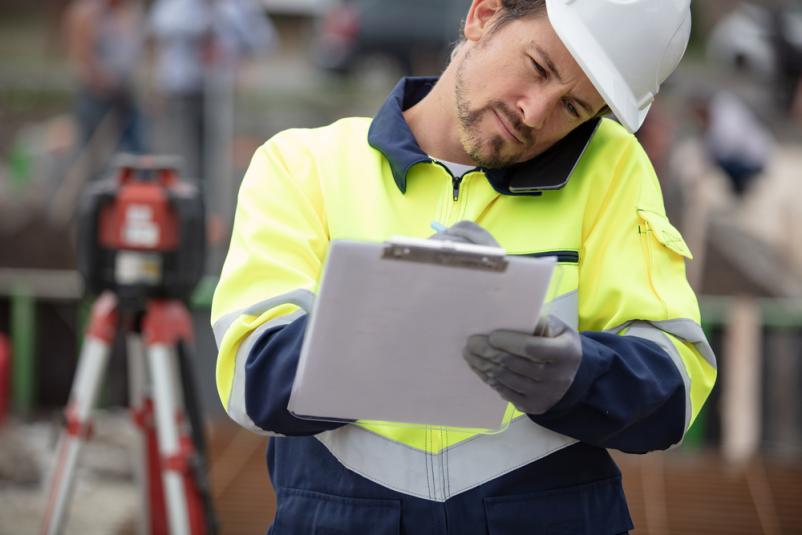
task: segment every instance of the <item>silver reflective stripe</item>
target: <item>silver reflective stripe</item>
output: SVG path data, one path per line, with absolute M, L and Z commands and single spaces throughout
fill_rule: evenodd
M 246 308 L 228 313 L 217 320 L 212 326 L 216 342 L 218 348 L 220 347 L 224 336 L 233 323 L 243 315 L 258 316 L 270 309 L 285 304 L 292 304 L 297 306 L 311 314 L 315 299 L 315 294 L 308 290 L 294 290 L 294 291 L 259 302 Z
M 707 363 L 715 369 L 717 369 L 717 364 L 715 354 L 712 349 L 701 326 L 695 321 L 688 319 L 674 319 L 670 320 L 657 321 L 641 320 L 634 320 L 626 323 L 618 327 L 604 331 L 617 334 L 626 329 L 636 322 L 647 323 L 664 332 L 668 333 L 684 342 L 692 344 L 695 348 L 705 359 Z
M 263 429 L 256 425 L 248 415 L 245 398 L 246 368 L 247 360 L 253 347 L 263 333 L 271 329 L 287 325 L 306 313 L 301 309 L 293 313 L 267 322 L 256 329 L 243 341 L 237 350 L 232 388 L 230 393 L 226 410 L 229 416 L 240 425 L 256 433 L 274 436 L 282 436 L 269 430 Z
M 624 336 L 632 336 L 648 340 L 654 342 L 668 354 L 674 363 L 680 374 L 683 380 L 686 395 L 684 431 L 687 431 L 690 423 L 692 406 L 691 397 L 691 382 L 686 369 L 679 352 L 665 333 L 648 322 L 636 321 L 631 323 L 629 329 Z
M 292 313 L 272 320 L 261 325 L 247 336 L 238 348 L 235 357 L 233 381 L 226 408 L 228 415 L 235 421 L 244 427 L 256 433 L 277 436 L 281 435 L 258 427 L 247 414 L 245 399 L 246 364 L 249 354 L 257 340 L 268 330 L 288 324 L 312 309 L 315 297 L 313 293 L 307 290 L 297 290 L 289 293 L 256 303 L 245 309 L 227 314 L 219 319 L 213 326 L 214 335 L 219 348 L 226 333 L 236 320 L 244 315 L 251 316 L 258 316 L 271 309 L 284 304 L 293 304 L 302 308 Z
M 700 325 L 694 321 L 689 319 L 671 319 L 673 320 L 656 321 L 650 322 L 656 327 L 686 342 L 694 345 L 696 349 L 714 369 L 718 369 L 715 355 Z
M 385 438 L 355 425 L 350 425 L 315 436 L 347 468 L 372 481 L 399 492 L 424 499 L 441 502 L 526 465 L 577 442 L 575 439 L 553 432 L 535 424 L 525 415 L 513 421 L 505 431 L 491 435 L 476 435 L 436 454 L 428 453 Z M 438 428 L 431 432 L 440 432 Z
M 549 314 L 554 315 L 573 328 L 578 330 L 578 291 L 573 291 L 560 296 L 545 305 L 545 307 Z

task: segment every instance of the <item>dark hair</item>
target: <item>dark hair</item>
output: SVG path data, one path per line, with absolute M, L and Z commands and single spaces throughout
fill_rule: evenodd
M 546 11 L 546 0 L 502 0 L 502 10 L 499 15 L 499 17 L 494 24 L 493 29 L 494 31 L 514 20 L 533 15 L 540 15 Z
M 545 13 L 546 9 L 546 0 L 502 0 L 502 9 L 492 27 L 490 32 L 494 32 L 502 27 L 512 21 L 518 19 L 532 15 L 539 15 Z M 463 20 L 460 25 L 458 44 L 464 41 L 464 33 L 463 33 L 465 21 Z

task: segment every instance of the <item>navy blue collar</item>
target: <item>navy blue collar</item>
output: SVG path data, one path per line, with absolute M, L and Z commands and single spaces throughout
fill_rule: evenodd
M 411 167 L 419 163 L 433 161 L 420 148 L 403 116 L 403 112 L 424 98 L 435 85 L 437 78 L 409 77 L 400 80 L 374 118 L 368 131 L 368 143 L 383 154 L 389 163 L 396 183 L 401 192 L 405 192 L 407 175 Z M 531 160 L 503 168 L 491 169 L 481 169 L 494 189 L 502 195 L 540 195 L 543 190 L 560 189 L 566 185 L 571 174 L 598 126 L 600 119 L 593 119 L 581 125 L 547 151 Z

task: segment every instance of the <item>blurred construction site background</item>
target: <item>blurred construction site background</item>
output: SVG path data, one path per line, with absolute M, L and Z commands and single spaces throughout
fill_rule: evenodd
M 205 277 L 191 299 L 197 342 L 195 374 L 202 394 L 211 451 L 210 477 L 215 508 L 224 534 L 264 534 L 275 508 L 264 462 L 266 439 L 229 425 L 214 390 L 215 347 L 208 320 L 211 294 L 226 250 L 238 184 L 255 148 L 284 128 L 319 126 L 348 115 L 373 115 L 400 75 L 437 73 L 446 59 L 468 0 L 212 0 L 3 0 L 0 4 L 0 534 L 37 533 L 44 499 L 44 489 L 91 302 L 84 294 L 75 259 L 76 206 L 83 186 L 108 174 L 112 157 L 117 151 L 180 154 L 183 174 L 199 184 L 206 198 L 209 247 Z M 693 41 L 679 70 L 668 82 L 639 135 L 658 172 L 669 214 L 695 254 L 687 273 L 700 298 L 704 326 L 719 358 L 719 383 L 683 445 L 668 452 L 639 456 L 618 455 L 638 535 L 701 534 L 802 534 L 802 68 L 802 1 L 696 0 Z M 133 431 L 127 421 L 125 362 L 115 356 L 104 384 L 93 437 L 81 461 L 67 534 L 135 533 L 138 505 L 128 446 Z

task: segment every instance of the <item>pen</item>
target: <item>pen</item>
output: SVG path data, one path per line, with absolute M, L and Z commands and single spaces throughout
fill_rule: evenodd
M 431 224 L 431 228 L 437 232 L 443 232 L 447 230 L 447 227 L 446 227 L 442 224 L 434 220 Z

